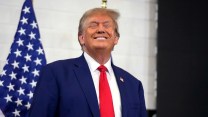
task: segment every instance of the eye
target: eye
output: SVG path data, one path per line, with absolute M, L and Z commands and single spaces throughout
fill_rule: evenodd
M 112 25 L 108 22 L 107 22 L 102 25 L 106 28 L 110 28 L 111 26 Z
M 99 24 L 94 22 L 89 24 L 89 28 L 96 28 L 98 25 Z

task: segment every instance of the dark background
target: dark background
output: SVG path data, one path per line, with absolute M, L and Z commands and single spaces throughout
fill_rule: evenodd
M 158 0 L 158 34 L 157 38 L 158 42 L 157 69 L 158 74 L 157 79 L 158 84 L 157 85 L 157 117 L 208 117 L 208 24 L 208 4 L 206 0 Z

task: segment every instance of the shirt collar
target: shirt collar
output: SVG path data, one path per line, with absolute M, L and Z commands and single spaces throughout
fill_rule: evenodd
M 97 70 L 97 68 L 101 65 L 96 61 L 90 56 L 85 52 L 84 51 L 84 56 L 89 66 L 89 67 L 93 72 Z M 104 65 L 108 70 L 108 71 L 112 69 L 111 66 L 111 57 Z

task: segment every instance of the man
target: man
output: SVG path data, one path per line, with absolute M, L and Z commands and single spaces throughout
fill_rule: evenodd
M 146 112 L 143 88 L 141 82 L 127 72 L 113 64 L 111 56 L 111 52 L 116 44 L 118 43 L 119 36 L 117 20 L 119 13 L 113 10 L 101 8 L 95 8 L 87 11 L 80 20 L 78 35 L 79 42 L 84 53 L 78 58 L 58 61 L 47 65 L 43 69 L 40 75 L 40 79 L 34 94 L 34 98 L 30 112 L 30 117 L 146 117 Z M 105 69 L 105 71 L 100 69 Z

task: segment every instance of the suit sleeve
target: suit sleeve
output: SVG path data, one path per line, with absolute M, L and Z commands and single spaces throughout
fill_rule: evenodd
M 55 78 L 54 71 L 49 67 L 51 66 L 45 66 L 42 70 L 40 74 L 39 80 L 37 84 L 34 95 L 33 100 L 30 111 L 29 112 L 29 117 L 54 117 L 56 113 L 57 102 L 58 98 L 58 90 L 57 83 Z
M 140 113 L 141 111 L 140 116 L 141 117 L 147 117 L 147 113 L 145 104 L 144 93 L 143 87 L 141 82 L 139 82 L 139 93 L 140 97 L 139 98 L 141 103 L 140 104 Z

